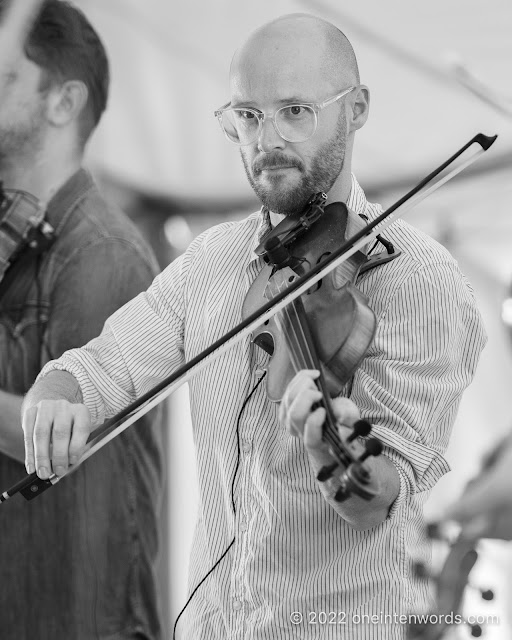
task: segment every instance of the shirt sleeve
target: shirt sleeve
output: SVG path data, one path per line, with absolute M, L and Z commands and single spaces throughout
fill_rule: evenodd
M 120 308 L 107 319 L 100 335 L 81 348 L 69 350 L 57 360 L 48 363 L 38 376 L 38 381 L 51 371 L 62 370 L 71 373 L 79 383 L 85 405 L 89 408 L 93 424 L 98 424 L 116 414 L 175 370 L 183 361 L 183 324 L 185 309 L 183 298 L 188 268 L 197 240 L 183 256 L 177 259 L 154 280 L 150 287 Z M 91 279 L 84 286 L 94 288 L 98 284 Z M 126 268 L 120 263 L 119 268 Z
M 379 319 L 375 339 L 355 377 L 350 397 L 360 409 L 362 417 L 374 425 L 372 435 L 380 439 L 384 446 L 383 453 L 391 459 L 397 469 L 400 479 L 400 492 L 390 511 L 391 518 L 412 493 L 429 490 L 450 468 L 443 455 L 446 449 L 462 393 L 472 380 L 480 354 L 486 340 L 484 328 L 469 285 L 455 264 L 443 263 L 420 267 L 412 272 L 391 296 Z

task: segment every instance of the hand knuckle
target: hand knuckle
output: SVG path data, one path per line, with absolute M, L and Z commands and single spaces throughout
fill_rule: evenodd
M 34 437 L 33 435 L 34 441 L 38 444 L 42 444 L 46 442 L 47 440 L 47 431 L 42 429 L 39 429 L 34 432 Z
M 74 410 L 77 417 L 87 421 L 90 419 L 90 416 L 88 408 L 85 405 L 81 404 L 77 404 L 79 405 L 74 405 Z
M 67 438 L 69 434 L 70 430 L 69 425 L 61 423 L 55 423 L 52 436 L 54 440 L 63 440 Z
M 71 444 L 69 448 L 69 456 L 72 457 L 79 457 L 83 449 L 83 447 L 78 445 L 79 444 Z

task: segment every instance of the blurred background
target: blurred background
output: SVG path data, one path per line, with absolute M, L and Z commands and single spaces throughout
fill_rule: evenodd
M 478 469 L 482 456 L 512 425 L 512 330 L 512 309 L 503 302 L 512 295 L 512 3 L 508 0 L 431 0 L 426 4 L 405 0 L 361 0 L 341 3 L 337 0 L 259 0 L 253 3 L 230 0 L 177 2 L 166 0 L 77 0 L 103 38 L 112 64 L 112 87 L 109 108 L 89 149 L 88 164 L 106 191 L 135 220 L 154 247 L 162 267 L 179 254 L 201 230 L 227 219 L 240 218 L 259 207 L 247 182 L 235 147 L 225 140 L 212 112 L 228 100 L 228 72 L 231 56 L 250 31 L 266 21 L 288 12 L 307 12 L 329 19 L 344 31 L 353 44 L 359 61 L 362 82 L 371 88 L 371 117 L 356 139 L 354 170 L 369 199 L 388 206 L 476 133 L 499 134 L 497 142 L 481 160 L 410 213 L 407 219 L 447 246 L 473 284 L 490 338 L 475 381 L 465 394 L 448 454 L 452 469 L 434 491 L 427 510 L 433 519 L 445 504 L 457 498 L 466 482 Z M 195 513 L 195 468 L 185 388 L 173 396 L 169 408 L 168 451 L 168 488 L 162 518 L 162 604 L 169 629 L 186 599 L 187 563 Z M 511 638 L 512 556 L 508 545 L 490 544 L 482 552 L 476 582 L 497 589 L 497 600 L 487 606 L 469 598 L 468 610 L 470 614 L 498 611 L 502 623 L 487 629 L 486 639 L 503 640 Z

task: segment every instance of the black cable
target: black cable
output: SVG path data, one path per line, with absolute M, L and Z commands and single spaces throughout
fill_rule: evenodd
M 239 430 L 240 426 L 240 422 L 244 409 L 266 375 L 266 371 L 265 371 L 245 400 L 238 415 L 236 428 L 237 448 L 237 459 L 233 476 L 231 488 L 231 497 L 234 517 L 236 514 L 236 508 L 234 496 L 234 489 L 237 475 L 240 464 L 240 435 Z M 174 624 L 173 633 L 173 640 L 175 640 L 177 624 L 182 615 L 185 611 L 194 596 L 200 587 L 213 572 L 224 558 L 232 547 L 236 540 L 236 535 L 213 566 L 194 589 L 183 608 L 178 615 Z

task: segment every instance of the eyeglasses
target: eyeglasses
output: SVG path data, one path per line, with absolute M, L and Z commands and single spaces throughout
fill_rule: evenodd
M 284 140 L 294 143 L 304 142 L 314 135 L 317 127 L 319 111 L 332 104 L 356 88 L 352 86 L 340 93 L 320 103 L 301 103 L 287 105 L 278 109 L 272 114 L 266 114 L 258 110 L 243 107 L 233 108 L 228 103 L 214 112 L 225 135 L 232 142 L 241 146 L 253 144 L 259 138 L 263 123 L 266 118 L 272 121 L 276 131 Z

